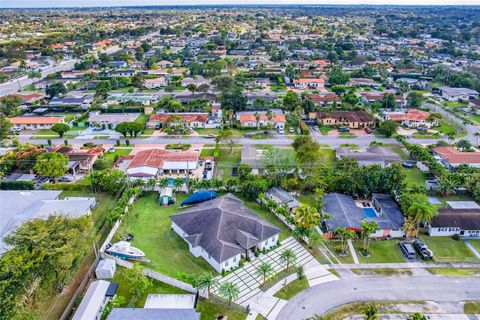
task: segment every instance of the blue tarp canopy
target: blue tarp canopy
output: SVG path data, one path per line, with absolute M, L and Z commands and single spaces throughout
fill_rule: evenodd
M 191 195 L 191 196 L 183 201 L 182 200 L 181 206 L 195 204 L 204 202 L 216 198 L 216 191 L 200 190 Z

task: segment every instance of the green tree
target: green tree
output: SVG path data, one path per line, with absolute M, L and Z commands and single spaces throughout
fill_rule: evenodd
M 67 93 L 67 89 L 65 85 L 63 83 L 59 82 L 55 82 L 46 87 L 46 94 L 51 98 L 53 98 L 63 94 L 65 94 Z
M 427 320 L 427 317 L 419 313 L 414 313 L 410 315 L 406 320 Z
M 233 154 L 233 149 L 234 147 L 238 142 L 240 138 L 239 135 L 235 134 L 233 130 L 223 130 L 216 136 L 217 141 L 220 141 L 228 145 L 230 149 L 230 154 Z
M 321 146 L 310 136 L 299 136 L 295 138 L 295 139 L 292 145 L 295 151 L 296 155 L 297 161 L 307 167 L 311 167 L 320 160 L 320 155 L 319 151 Z
M 376 221 L 367 221 L 366 219 L 362 221 L 361 226 L 361 234 L 363 238 L 363 252 L 366 257 L 369 253 L 369 248 L 371 237 L 372 234 L 379 230 L 379 227 Z
M 11 135 L 11 129 L 13 125 L 7 118 L 1 115 L 0 116 L 0 142 L 5 139 L 8 139 Z
M 23 103 L 23 101 L 20 96 L 14 95 L 6 95 L 8 96 L 1 97 L 0 100 L 0 115 L 6 116 L 9 117 L 17 115 L 20 112 L 18 107 Z
M 222 93 L 229 91 L 231 91 L 235 86 L 235 82 L 234 78 L 228 75 L 222 75 L 212 78 L 211 85 L 218 91 Z
M 141 90 L 143 87 L 144 75 L 140 73 L 135 73 L 131 79 L 131 82 L 133 86 Z
M 228 304 L 231 305 L 231 302 L 237 298 L 239 294 L 239 290 L 237 286 L 234 283 L 230 282 L 226 282 L 221 285 L 220 284 L 219 290 L 218 290 L 221 297 L 228 301 Z
M 68 168 L 68 157 L 62 154 L 55 152 L 46 152 L 41 154 L 37 158 L 36 163 L 34 167 L 34 171 L 38 174 L 46 176 L 53 178 L 57 178 L 63 176 L 67 172 Z
M 265 289 L 266 285 L 266 280 L 269 275 L 273 272 L 273 268 L 270 264 L 263 262 L 261 264 L 256 267 L 256 274 L 262 277 L 263 279 L 263 285 L 262 285 Z
M 293 210 L 295 215 L 294 220 L 296 227 L 303 228 L 308 230 L 312 230 L 314 226 L 318 225 L 320 221 L 320 214 L 316 209 L 305 204 L 302 204 Z
M 286 269 L 288 272 L 290 264 L 294 264 L 297 258 L 295 254 L 292 249 L 287 248 L 283 250 L 280 255 L 280 261 L 281 263 L 286 265 Z
M 273 185 L 279 185 L 281 180 L 284 178 L 296 168 L 296 161 L 294 153 L 284 148 L 271 147 L 264 150 L 260 161 L 265 167 L 265 175 L 271 179 Z
M 67 124 L 63 123 L 58 123 L 54 125 L 53 125 L 51 129 L 52 131 L 56 132 L 59 136 L 60 138 L 63 137 L 64 133 L 70 130 L 70 128 Z
M 291 111 L 293 111 L 299 107 L 300 107 L 300 100 L 297 94 L 291 90 L 287 92 L 287 93 L 283 98 L 283 104 L 286 110 Z
M 468 140 L 464 139 L 460 140 L 456 143 L 456 146 L 464 152 L 466 151 L 470 151 L 472 147 L 472 145 Z
M 335 230 L 335 234 L 341 241 L 340 252 L 343 254 L 347 254 L 348 240 L 354 239 L 357 236 L 355 231 L 344 228 L 338 228 Z
M 152 286 L 152 281 L 144 274 L 143 270 L 143 266 L 139 264 L 134 264 L 133 268 L 125 270 L 125 275 L 131 287 L 130 289 L 130 293 L 137 298 L 141 297 L 144 292 L 150 287 Z
M 207 291 L 210 296 L 211 288 L 219 283 L 218 282 L 217 280 L 216 280 L 214 275 L 210 272 L 203 272 L 197 279 L 196 284 L 199 289 L 203 290 L 207 290 Z
M 421 105 L 423 101 L 423 95 L 419 93 L 413 91 L 409 93 L 407 97 L 407 103 L 409 108 L 419 108 Z
M 247 102 L 247 98 L 243 95 L 242 89 L 237 87 L 231 90 L 223 92 L 220 97 L 222 110 L 223 109 L 229 109 L 237 111 L 241 111 L 245 110 Z
M 393 120 L 386 120 L 381 123 L 379 128 L 380 132 L 384 134 L 387 137 L 391 137 L 396 131 L 398 127 L 399 126 L 397 122 Z
M 396 102 L 395 95 L 393 94 L 385 94 L 382 101 L 382 108 L 386 109 L 390 109 L 392 110 L 396 108 Z
M 337 66 L 336 66 L 331 69 L 331 70 L 328 76 L 328 81 L 332 86 L 337 85 L 345 85 L 349 80 L 349 76 L 347 73 L 343 72 L 341 67 Z
M 239 176 L 240 181 L 244 181 L 250 179 L 252 173 L 252 169 L 249 165 L 245 163 L 241 163 L 238 167 L 237 171 Z
M 420 227 L 420 223 L 423 221 L 428 223 L 437 215 L 437 211 L 435 207 L 429 202 L 427 197 L 423 195 L 415 197 L 413 202 L 411 202 L 407 210 L 407 215 L 414 217 L 417 224 L 417 235 L 418 237 Z
M 192 92 L 193 97 L 195 97 L 195 93 L 197 89 L 197 86 L 196 85 L 192 83 L 192 84 L 187 85 L 187 89 L 191 92 Z

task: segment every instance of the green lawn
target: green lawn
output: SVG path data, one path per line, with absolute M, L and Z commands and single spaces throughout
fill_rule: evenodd
M 480 239 L 471 239 L 473 240 L 468 240 L 475 249 L 479 252 L 480 252 Z
M 409 156 L 407 152 L 405 152 L 403 148 L 397 147 L 392 147 L 391 150 L 400 156 L 402 160 L 408 160 L 409 158 Z
M 323 148 L 319 150 L 321 157 L 321 158 L 325 164 L 331 167 L 333 167 L 335 164 L 335 153 L 334 149 L 325 149 Z
M 115 151 L 114 153 L 110 153 L 106 152 L 104 155 L 105 161 L 106 159 L 109 163 L 109 166 L 107 167 L 112 167 L 114 163 L 115 159 L 116 156 L 129 155 L 132 150 L 132 148 L 125 148 L 123 149 L 115 149 Z
M 336 240 L 329 240 L 331 241 L 327 241 L 324 243 L 327 248 L 334 254 L 341 263 L 346 264 L 352 264 L 354 263 L 353 258 L 349 250 L 347 249 L 348 254 L 347 256 L 343 256 L 339 255 L 336 248 L 341 245 L 340 241 Z M 332 261 L 337 264 L 337 260 L 333 259 Z
M 144 127 L 148 121 L 149 117 L 149 116 L 143 113 L 141 113 L 134 122 L 142 124 Z
M 217 167 L 223 171 L 223 176 L 231 176 L 231 171 L 233 167 L 237 167 L 240 163 L 241 159 L 241 148 L 234 148 L 233 150 L 233 154 L 230 153 L 230 148 L 222 147 L 221 146 L 219 153 L 219 158 L 217 163 Z
M 322 135 L 328 135 L 328 132 L 332 130 L 336 130 L 337 128 L 336 126 L 322 125 L 320 127 L 319 125 L 319 130 Z
M 434 130 L 436 130 L 446 135 L 450 133 L 455 133 L 458 131 L 452 125 L 448 123 L 444 120 L 441 120 L 438 127 L 435 127 Z
M 304 194 L 296 196 L 297 200 L 302 203 L 305 204 L 310 205 L 308 206 L 315 207 L 316 205 L 316 201 L 314 197 L 314 193 L 307 193 L 309 194 Z
M 426 243 L 433 253 L 434 261 L 439 262 L 478 262 L 478 259 L 476 257 L 466 245 L 463 241 L 459 241 L 455 240 L 450 237 L 437 237 L 421 236 L 422 240 Z
M 341 138 L 357 138 L 357 137 L 354 133 L 348 132 L 343 132 L 339 134 L 338 137 Z
M 480 275 L 480 269 L 478 268 L 456 268 L 453 267 L 449 268 L 427 268 L 428 271 L 433 274 L 437 275 L 441 275 L 455 277 L 479 277 Z
M 370 253 L 370 257 L 363 257 L 360 253 L 363 247 L 363 241 L 355 241 L 354 244 L 360 263 L 390 263 L 405 262 L 405 259 L 400 250 L 397 244 L 397 240 L 388 240 L 384 241 L 372 241 L 369 248 Z
M 199 274 L 205 271 L 217 272 L 202 258 L 196 258 L 189 252 L 187 243 L 178 236 L 171 228 L 171 221 L 168 217 L 173 214 L 180 212 L 180 202 L 187 197 L 182 194 L 177 194 L 177 200 L 174 205 L 162 207 L 157 204 L 158 193 L 152 192 L 140 197 L 134 204 L 131 210 L 127 216 L 124 223 L 116 234 L 117 240 L 120 235 L 127 233 L 132 233 L 135 237 L 132 244 L 145 252 L 147 258 L 152 262 L 144 265 L 149 268 L 173 277 L 177 277 L 179 272 Z
M 279 237 L 280 241 L 287 238 L 291 236 L 292 232 L 281 220 L 271 213 L 265 209 L 260 206 L 260 204 L 254 201 L 248 200 L 244 198 L 238 194 L 234 194 L 238 197 L 244 201 L 245 206 L 253 211 L 261 217 L 266 220 L 270 222 L 274 225 L 282 230 Z
M 466 301 L 464 305 L 464 313 L 467 314 L 480 314 L 480 302 L 476 301 Z
M 405 180 L 407 184 L 411 186 L 417 184 L 424 185 L 426 179 L 423 173 L 417 168 L 404 168 L 403 171 L 404 172 L 406 176 Z
M 309 287 L 308 282 L 306 278 L 302 279 L 297 279 L 293 281 L 281 289 L 281 290 L 274 294 L 275 297 L 286 300 L 289 300 L 297 294 L 305 289 Z
M 480 115 L 473 115 L 469 117 L 471 118 L 470 119 L 478 123 L 479 125 L 480 123 Z
M 214 149 L 215 151 L 214 147 L 210 148 L 202 148 L 200 156 L 205 157 L 209 156 L 212 157 L 214 156 Z
M 126 298 L 126 304 L 119 307 L 127 307 L 143 308 L 148 294 L 179 294 L 190 293 L 180 289 L 152 279 L 152 286 L 142 293 L 141 297 L 132 301 L 130 306 L 128 305 L 132 298 L 131 290 L 131 286 L 125 274 L 126 269 L 118 266 L 115 276 L 110 280 L 113 282 L 117 282 L 119 286 L 117 291 L 117 295 L 122 296 Z M 197 311 L 201 313 L 201 320 L 209 320 L 214 319 L 215 315 L 220 314 L 228 315 L 228 319 L 240 320 L 247 318 L 244 314 L 230 310 L 225 307 L 213 303 L 201 297 L 197 305 Z

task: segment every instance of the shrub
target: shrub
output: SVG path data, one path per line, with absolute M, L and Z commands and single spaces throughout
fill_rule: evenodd
M 4 181 L 0 182 L 0 190 L 34 190 L 34 183 L 31 181 Z
M 97 159 L 94 164 L 93 167 L 94 169 L 99 170 L 103 170 L 109 167 L 109 162 L 104 159 Z
M 130 146 L 130 142 L 127 138 L 125 141 L 125 144 L 126 146 Z
M 300 124 L 300 129 L 302 134 L 305 135 L 309 135 L 310 133 L 310 132 L 307 125 L 306 125 L 304 121 L 301 121 Z
M 52 142 L 50 138 L 49 140 L 48 138 L 47 143 L 49 146 L 52 146 Z
M 192 144 L 167 144 L 165 148 L 165 149 L 170 150 L 186 150 L 190 149 L 191 145 Z
M 297 276 L 299 280 L 301 280 L 305 277 L 304 270 L 302 266 L 299 266 L 297 269 Z
M 117 147 L 121 145 L 119 144 L 121 144 L 119 139 L 116 140 L 116 145 Z
M 460 235 L 458 234 L 454 234 L 452 237 L 453 240 L 459 241 L 460 239 Z

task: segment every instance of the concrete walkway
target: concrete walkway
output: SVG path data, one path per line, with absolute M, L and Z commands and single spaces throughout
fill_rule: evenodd
M 358 257 L 355 250 L 352 242 L 351 239 L 348 239 L 347 244 L 348 242 L 349 249 L 350 251 L 355 264 L 360 264 Z
M 480 254 L 476 249 L 470 242 L 470 241 L 465 239 L 464 242 L 467 246 L 472 252 L 472 254 L 473 252 L 480 261 Z
M 352 264 L 332 264 L 328 265 L 328 269 L 350 269 L 361 268 L 370 269 L 383 268 L 404 269 L 427 268 L 480 268 L 480 262 L 465 262 L 463 263 L 445 262 L 430 263 L 424 262 L 411 262 L 409 263 L 374 263 Z

